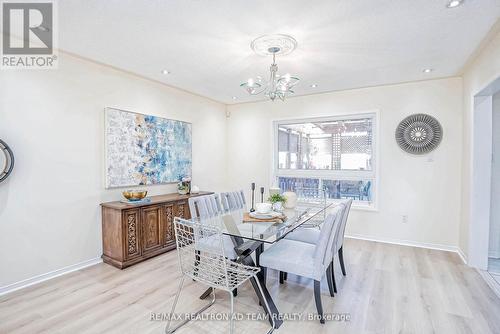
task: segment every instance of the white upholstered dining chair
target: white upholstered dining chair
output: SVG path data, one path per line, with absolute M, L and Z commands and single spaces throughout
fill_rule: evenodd
M 343 254 L 343 246 L 344 240 L 345 230 L 353 199 L 347 199 L 339 202 L 339 206 L 343 206 L 342 218 L 341 222 L 339 226 L 339 231 L 334 244 L 331 268 L 333 288 L 336 294 L 337 290 L 336 283 L 334 273 L 334 265 L 333 260 L 336 254 L 338 254 L 341 269 L 343 276 L 346 276 L 346 272 Z M 298 229 L 284 237 L 289 240 L 293 240 L 303 242 L 311 244 L 317 244 L 320 236 L 320 231 L 313 229 Z M 280 278 L 281 281 L 281 275 Z
M 223 213 L 223 211 L 220 200 L 220 196 L 217 194 L 213 194 L 209 195 L 199 196 L 189 198 L 188 202 L 191 216 L 191 218 L 206 218 L 213 217 L 219 215 Z
M 230 300 L 230 312 L 229 316 L 230 326 L 230 334 L 234 333 L 234 302 L 233 291 L 242 284 L 259 273 L 261 268 L 244 265 L 227 259 L 221 230 L 215 225 L 204 223 L 195 222 L 176 217 L 174 221 L 174 226 L 176 239 L 178 259 L 182 276 L 172 307 L 165 330 L 167 334 L 174 332 L 214 304 L 216 300 L 216 296 L 215 289 L 229 292 Z M 212 288 L 212 299 L 208 304 L 191 314 L 192 315 L 174 327 L 170 328 L 171 323 L 184 283 L 186 277 L 190 278 L 196 281 Z M 217 241 L 212 248 L 200 252 L 199 240 L 212 239 Z M 275 325 L 275 319 L 271 316 L 272 327 L 267 333 L 269 334 L 273 332 Z M 262 288 L 258 279 L 255 280 L 261 295 L 263 295 Z M 264 300 L 266 309 L 270 314 L 270 309 L 265 297 Z
M 331 297 L 333 294 L 333 289 L 331 279 L 331 266 L 334 243 L 342 218 L 342 206 L 338 206 L 333 209 L 326 218 L 319 233 L 319 238 L 316 244 L 312 244 L 294 240 L 282 239 L 265 251 L 260 256 L 260 266 L 269 269 L 273 269 L 309 278 L 314 280 L 314 294 L 317 309 L 321 324 L 325 322 L 321 300 L 320 282 L 323 276 L 326 274 Z M 264 278 L 266 275 L 266 271 L 264 271 Z
M 239 190 L 241 191 L 225 192 L 221 193 L 221 200 L 223 208 L 226 211 L 231 211 L 240 209 L 241 210 L 246 210 L 246 202 L 243 190 Z

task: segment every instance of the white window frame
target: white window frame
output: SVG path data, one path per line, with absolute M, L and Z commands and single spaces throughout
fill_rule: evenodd
M 363 210 L 378 211 L 379 176 L 378 171 L 378 155 L 379 149 L 378 145 L 379 131 L 379 112 L 378 110 L 368 112 L 328 116 L 324 117 L 296 118 L 274 120 L 272 125 L 273 137 L 273 146 L 271 164 L 272 162 L 271 184 L 277 184 L 278 177 L 288 177 L 313 178 L 339 180 L 367 180 L 371 181 L 372 199 L 371 203 L 356 201 L 353 202 L 353 208 Z M 330 170 L 278 169 L 279 162 L 278 143 L 278 128 L 283 125 L 298 123 L 306 123 L 348 120 L 362 119 L 365 118 L 372 118 L 372 171 L 344 170 Z

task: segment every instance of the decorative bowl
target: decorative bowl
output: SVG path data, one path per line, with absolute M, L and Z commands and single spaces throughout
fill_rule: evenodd
M 272 204 L 268 203 L 256 203 L 256 209 L 257 213 L 262 214 L 266 214 L 270 212 L 271 212 L 272 208 Z
M 143 190 L 126 190 L 128 191 L 123 191 L 122 194 L 127 200 L 132 201 L 139 201 L 145 198 L 147 194 L 147 191 Z

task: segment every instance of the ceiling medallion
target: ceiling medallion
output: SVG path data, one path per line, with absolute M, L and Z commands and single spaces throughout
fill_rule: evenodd
M 395 133 L 396 140 L 401 149 L 410 154 L 422 155 L 430 152 L 439 146 L 443 136 L 443 131 L 439 122 L 432 116 L 425 114 L 415 114 L 407 117 L 400 122 Z
M 280 34 L 273 35 L 264 35 L 257 38 L 251 42 L 251 47 L 253 51 L 259 55 L 263 56 L 276 55 L 287 55 L 294 51 L 297 46 L 297 41 L 292 37 L 288 35 Z
M 293 87 L 299 82 L 299 78 L 289 74 L 281 75 L 278 74 L 278 66 L 276 63 L 276 55 L 282 56 L 287 55 L 294 51 L 297 46 L 297 42 L 293 37 L 286 35 L 279 34 L 275 35 L 264 35 L 253 40 L 250 46 L 256 54 L 264 56 L 273 56 L 273 61 L 270 67 L 270 73 L 269 80 L 265 80 L 260 76 L 249 79 L 239 86 L 243 88 L 251 95 L 257 95 L 263 93 L 273 101 L 277 98 L 284 101 L 286 97 L 294 94 Z

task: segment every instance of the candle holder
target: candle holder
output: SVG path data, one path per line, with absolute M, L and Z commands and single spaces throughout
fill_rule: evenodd
M 261 203 L 263 203 L 264 193 L 264 187 L 262 187 L 260 188 L 261 198 Z
M 251 188 L 252 192 L 251 199 L 251 205 L 252 203 L 250 210 L 250 212 L 255 212 L 254 205 L 255 189 L 255 183 L 251 183 Z

